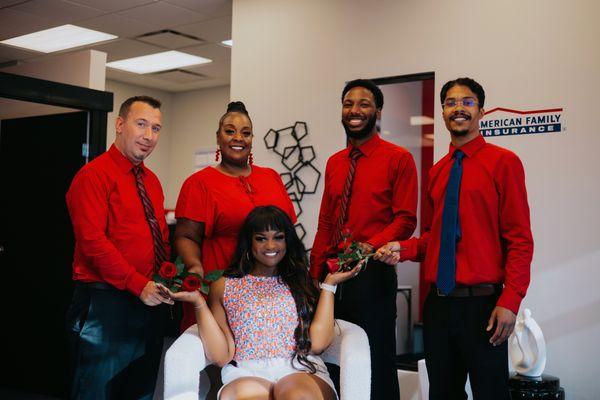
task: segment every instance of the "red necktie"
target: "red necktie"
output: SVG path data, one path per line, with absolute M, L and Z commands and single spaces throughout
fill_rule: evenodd
M 167 259 L 161 232 L 158 222 L 155 215 L 154 209 L 146 191 L 143 180 L 143 171 L 141 167 L 137 166 L 132 169 L 136 182 L 137 190 L 143 206 L 147 222 L 148 222 L 153 239 L 155 258 L 155 270 L 159 269 L 161 264 Z
M 342 238 L 342 229 L 347 217 L 348 206 L 351 194 L 352 185 L 357 161 L 362 154 L 358 148 L 353 147 L 349 154 L 350 162 L 349 169 L 342 194 L 340 205 L 340 213 L 336 225 L 332 242 L 332 246 L 336 247 Z

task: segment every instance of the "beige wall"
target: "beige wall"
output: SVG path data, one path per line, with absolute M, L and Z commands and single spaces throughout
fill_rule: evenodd
M 596 344 L 600 333 L 600 293 L 597 283 L 600 279 L 600 248 L 599 239 L 600 169 L 596 166 L 600 137 L 595 119 L 600 82 L 600 48 L 597 43 L 600 33 L 600 3 L 589 0 L 541 0 L 496 2 L 413 0 L 384 0 L 367 3 L 355 0 L 303 1 L 235 0 L 233 10 L 233 39 L 231 97 L 245 100 L 252 111 L 256 135 L 260 135 L 270 128 L 287 126 L 297 120 L 307 121 L 310 130 L 309 143 L 316 146 L 319 166 L 324 168 L 327 157 L 344 145 L 344 134 L 339 122 L 341 90 L 345 81 L 359 77 L 382 77 L 432 71 L 436 73 L 436 93 L 447 80 L 466 75 L 476 78 L 486 87 L 488 107 L 500 106 L 524 110 L 563 107 L 565 133 L 493 138 L 490 142 L 510 148 L 519 154 L 525 165 L 536 247 L 532 271 L 532 283 L 524 305 L 531 308 L 546 335 L 548 350 L 547 372 L 560 377 L 570 399 L 600 399 L 600 347 Z M 441 119 L 441 107 L 436 103 L 435 154 L 437 160 L 447 151 L 448 137 Z M 321 195 L 308 196 L 304 205 L 305 213 L 301 220 L 313 236 Z M 277 167 L 276 158 L 257 140 L 254 149 L 258 163 Z
M 145 163 L 157 174 L 162 184 L 165 195 L 165 208 L 174 210 L 181 185 L 184 180 L 195 171 L 194 166 L 194 153 L 199 148 L 211 148 L 216 146 L 215 139 L 215 133 L 220 116 L 225 112 L 229 97 L 229 87 L 226 86 L 180 93 L 171 93 L 154 89 L 150 89 L 114 81 L 107 81 L 106 90 L 114 93 L 114 111 L 108 115 L 107 130 L 107 148 L 114 142 L 115 134 L 115 120 L 120 104 L 131 96 L 145 94 L 156 98 L 162 102 L 163 127 L 158 145 Z
M 94 50 L 83 50 L 71 53 L 60 54 L 38 61 L 28 62 L 0 69 L 4 72 L 73 85 L 103 91 L 105 87 L 106 53 Z M 0 119 L 9 119 L 72 112 L 77 110 L 67 108 L 0 98 Z

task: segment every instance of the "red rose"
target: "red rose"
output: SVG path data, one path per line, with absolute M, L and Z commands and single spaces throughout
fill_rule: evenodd
M 183 281 L 182 284 L 182 290 L 185 291 L 189 291 L 187 292 L 198 290 L 201 286 L 201 277 L 195 274 L 194 275 L 190 274 L 190 275 L 186 276 Z
M 162 278 L 167 279 L 171 279 L 175 277 L 177 273 L 177 268 L 175 264 L 170 262 L 163 262 L 158 272 L 158 273 Z
M 329 272 L 332 273 L 338 272 L 340 270 L 340 266 L 338 263 L 338 258 L 330 258 L 326 260 L 326 264 Z

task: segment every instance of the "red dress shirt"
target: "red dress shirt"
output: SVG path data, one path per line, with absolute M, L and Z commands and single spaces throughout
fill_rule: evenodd
M 409 238 L 416 226 L 416 213 L 418 186 L 417 172 L 412 156 L 406 149 L 383 140 L 376 135 L 358 148 L 363 154 L 357 161 L 347 215 L 344 229 L 350 232 L 352 241 L 366 242 L 376 248 L 398 237 Z M 322 280 L 326 271 L 325 262 L 328 257 L 335 256 L 337 249 L 330 245 L 340 210 L 340 202 L 350 163 L 350 146 L 330 157 L 327 163 L 325 175 L 325 186 L 321 204 L 317 231 L 311 253 L 311 277 Z
M 205 228 L 201 251 L 201 260 L 205 274 L 214 270 L 224 270 L 230 265 L 238 240 L 238 234 L 246 217 L 256 206 L 273 205 L 282 209 L 295 224 L 296 217 L 293 205 L 278 173 L 272 169 L 252 165 L 251 174 L 247 177 L 232 177 L 224 174 L 212 167 L 207 167 L 193 174 L 184 182 L 178 198 L 176 209 L 176 218 L 183 217 L 194 221 L 203 223 Z M 195 323 L 195 314 L 192 306 L 184 306 L 184 314 L 181 326 L 183 330 Z
M 138 297 L 152 275 L 155 259 L 152 234 L 144 213 L 144 209 L 137 191 L 136 182 L 132 170 L 134 166 L 113 144 L 108 151 L 87 164 L 76 174 L 66 195 L 67 205 L 71 218 L 76 240 L 73 268 L 73 279 L 77 281 L 90 282 L 105 282 L 121 290 L 126 289 Z M 145 188 L 154 207 L 154 211 L 161 229 L 165 247 L 169 254 L 168 231 L 163 208 L 164 197 L 159 179 L 141 163 Z
M 465 153 L 459 199 L 459 215 L 461 238 L 457 245 L 456 256 L 456 282 L 460 285 L 473 285 L 487 283 L 504 283 L 505 287 L 496 305 L 512 310 L 516 314 L 529 284 L 530 276 L 530 265 L 533 253 L 533 242 L 523 167 L 521 161 L 513 152 L 486 142 L 481 135 L 459 148 Z M 450 144 L 450 152 L 430 169 L 427 206 L 431 207 L 431 221 L 423 221 L 424 234 L 420 237 L 401 242 L 401 260 L 424 261 L 423 265 L 426 282 L 436 283 L 445 192 L 453 160 L 454 147 Z

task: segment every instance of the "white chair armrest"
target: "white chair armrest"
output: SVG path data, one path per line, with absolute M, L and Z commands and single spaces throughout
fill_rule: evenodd
M 166 352 L 164 364 L 164 400 L 198 400 L 200 385 L 200 372 L 210 363 L 206 358 L 204 353 L 203 346 L 198 333 L 197 325 L 194 324 L 179 336 Z
M 367 336 L 363 329 L 352 323 L 342 320 L 336 320 L 335 336 L 333 342 L 321 356 L 325 362 L 336 364 L 340 366 L 340 400 L 364 400 L 370 398 L 371 370 L 370 348 Z

